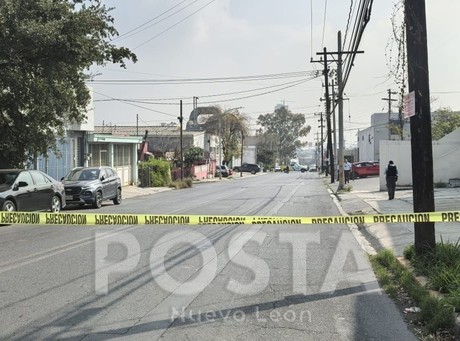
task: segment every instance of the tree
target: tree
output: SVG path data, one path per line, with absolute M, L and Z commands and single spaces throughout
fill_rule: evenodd
M 0 137 L 0 167 L 20 167 L 27 161 L 52 149 L 56 151 L 56 138 L 63 137 L 66 124 L 70 122 L 81 122 L 85 117 L 85 112 L 90 100 L 90 94 L 85 82 L 90 78 L 89 69 L 93 64 L 104 65 L 110 62 L 126 67 L 125 60 L 137 61 L 137 57 L 129 49 L 109 44 L 110 38 L 119 34 L 112 25 L 114 20 L 109 14 L 112 8 L 107 8 L 98 0 L 42 0 L 38 1 L 20 0 L 1 0 L 0 5 L 0 67 L 0 129 L 2 133 Z
M 249 130 L 247 120 L 245 116 L 239 113 L 238 109 L 229 109 L 223 110 L 219 108 L 219 111 L 207 119 L 205 126 L 206 132 L 214 134 L 221 138 L 223 158 L 222 163 L 226 164 L 235 157 L 240 156 L 240 148 L 242 140 L 242 135 L 247 136 Z
M 441 108 L 434 113 L 432 117 L 432 140 L 438 140 L 460 127 L 460 112 L 454 112 L 449 108 Z
M 257 132 L 257 161 L 261 163 L 266 167 L 273 168 L 275 165 L 278 154 L 279 138 L 275 134 L 263 133 L 260 129 Z
M 184 162 L 187 167 L 191 166 L 198 161 L 204 160 L 203 159 L 203 149 L 199 147 L 192 147 L 185 151 L 184 158 Z
M 302 114 L 293 114 L 284 106 L 274 111 L 276 112 L 258 116 L 257 124 L 261 125 L 260 134 L 268 134 L 277 136 L 278 140 L 277 150 L 279 159 L 281 163 L 288 163 L 289 159 L 296 155 L 296 149 L 307 144 L 300 141 L 300 137 L 306 137 L 312 128 L 308 125 L 305 125 L 305 116 Z

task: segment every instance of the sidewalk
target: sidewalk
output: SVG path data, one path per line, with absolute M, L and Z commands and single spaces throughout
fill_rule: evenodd
M 372 177 L 354 180 L 350 181 L 351 191 L 342 191 L 337 194 L 338 182 L 331 184 L 329 178 L 322 176 L 325 183 L 339 199 L 340 205 L 346 213 L 351 214 L 406 213 L 413 213 L 413 198 L 411 189 L 396 189 L 395 199 L 389 201 L 387 191 L 380 191 L 378 177 Z M 371 245 L 377 250 L 384 248 L 392 249 L 396 255 L 401 256 L 405 247 L 410 244 L 414 244 L 414 223 L 393 223 L 391 224 L 381 223 L 359 226 L 360 231 Z M 460 188 L 436 188 L 434 191 L 436 211 L 443 211 L 458 210 L 460 207 Z M 449 241 L 455 243 L 460 237 L 460 223 L 452 222 L 454 223 L 435 223 L 436 242 L 441 241 L 441 237 L 445 242 Z
M 167 187 L 146 187 L 144 188 L 131 185 L 122 187 L 122 198 L 125 199 L 141 196 L 143 196 L 165 191 L 173 190 L 173 188 Z M 223 177 L 224 178 L 214 177 L 207 179 L 198 179 L 193 181 L 193 185 L 197 185 L 201 183 L 214 182 L 218 182 L 231 180 L 235 180 L 266 174 L 261 172 L 254 175 L 250 173 L 243 172 L 241 177 L 240 173 L 235 173 L 231 176 L 227 178 Z

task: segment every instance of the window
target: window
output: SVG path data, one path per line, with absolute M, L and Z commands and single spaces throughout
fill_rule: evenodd
M 26 182 L 29 186 L 33 185 L 33 181 L 31 176 L 29 172 L 28 171 L 24 171 L 19 174 L 17 178 L 17 182 Z
M 89 151 L 92 155 L 91 159 L 89 161 L 89 166 L 95 167 L 104 166 L 108 165 L 108 144 L 104 143 L 100 143 L 102 144 L 91 144 L 89 147 Z
M 47 182 L 44 176 L 40 173 L 35 171 L 31 171 L 30 174 L 31 174 L 35 184 L 38 185 L 43 185 L 47 183 Z

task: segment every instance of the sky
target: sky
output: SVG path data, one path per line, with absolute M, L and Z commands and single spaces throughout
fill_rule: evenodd
M 138 57 L 138 63 L 128 62 L 126 70 L 112 64 L 91 69 L 95 81 L 87 83 L 94 91 L 95 124 L 117 125 L 157 125 L 178 121 L 181 99 L 183 103 L 184 127 L 193 108 L 193 97 L 197 97 L 198 106 L 218 105 L 227 110 L 236 108 L 249 119 L 251 129 L 257 129 L 257 116 L 273 112 L 276 104 L 285 104 L 294 113 L 304 114 L 307 122 L 312 128 L 306 140 L 313 143 L 319 135 L 319 113 L 325 111 L 323 77 L 309 77 L 324 66 L 310 60 L 319 60 L 318 51 L 337 51 L 337 35 L 340 30 L 345 49 L 351 37 L 353 21 L 348 22 L 350 7 L 355 14 L 358 1 L 334 0 L 139 0 L 133 1 L 105 0 L 106 6 L 115 8 L 110 12 L 114 19 L 114 25 L 121 36 L 113 40 L 113 44 L 131 49 Z M 359 48 L 363 53 L 357 55 L 344 91 L 344 137 L 346 147 L 355 144 L 358 130 L 369 127 L 371 114 L 379 112 L 388 112 L 388 89 L 400 92 L 400 86 L 391 71 L 396 65 L 398 49 L 393 36 L 394 26 L 401 26 L 401 10 L 395 16 L 395 9 L 401 7 L 400 1 L 382 0 L 373 2 L 370 20 L 365 29 Z M 460 64 L 458 60 L 460 45 L 460 26 L 457 21 L 460 10 L 460 0 L 426 0 L 430 88 L 432 100 L 431 111 L 446 107 L 460 111 Z M 330 63 L 330 69 L 336 69 L 336 63 Z M 398 111 L 395 101 L 391 111 Z

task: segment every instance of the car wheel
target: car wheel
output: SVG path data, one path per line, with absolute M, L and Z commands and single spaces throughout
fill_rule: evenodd
M 357 172 L 353 173 L 353 179 L 355 179 L 359 178 L 358 174 L 356 173 Z
M 113 200 L 113 202 L 115 205 L 119 205 L 121 203 L 122 199 L 122 197 L 121 188 L 117 188 L 117 192 L 116 196 Z
M 59 197 L 55 195 L 52 197 L 51 204 L 51 212 L 55 213 L 59 213 L 61 210 L 61 201 Z
M 102 195 L 101 191 L 97 191 L 95 196 L 95 200 L 92 206 L 94 207 L 92 208 L 101 208 L 102 204 Z
M 4 210 L 2 211 L 12 212 L 16 211 L 16 206 L 14 202 L 10 200 L 6 200 L 4 204 L 2 209 Z
M 256 171 L 255 170 L 251 170 L 251 174 L 254 174 L 252 175 L 256 174 Z
M 304 173 L 306 170 L 305 169 L 301 169 L 301 173 Z

